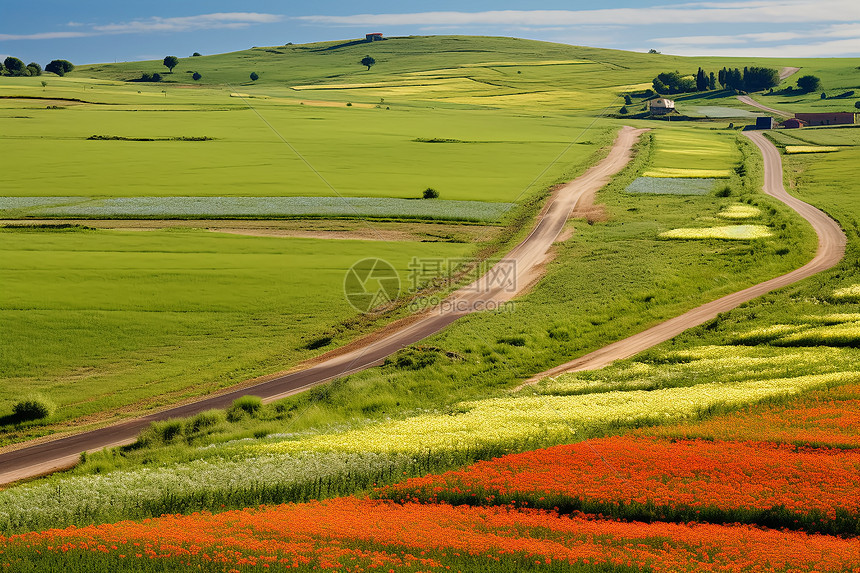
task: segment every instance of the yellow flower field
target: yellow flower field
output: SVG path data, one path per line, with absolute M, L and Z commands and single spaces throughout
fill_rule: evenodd
M 718 214 L 719 217 L 732 220 L 754 218 L 761 215 L 761 210 L 753 206 L 742 204 L 736 204 L 729 206 Z
M 772 234 L 765 225 L 732 225 L 730 226 L 722 226 L 702 228 L 683 228 L 673 229 L 659 234 L 659 238 L 670 239 L 714 239 L 737 240 L 750 240 L 770 237 Z
M 415 453 L 429 451 L 461 449 L 481 445 L 519 443 L 549 439 L 556 441 L 571 439 L 585 430 L 617 425 L 636 425 L 695 417 L 699 412 L 722 406 L 737 406 L 770 398 L 795 395 L 806 390 L 860 380 L 860 372 L 838 372 L 827 374 L 768 380 L 754 380 L 728 384 L 705 383 L 694 386 L 647 391 L 637 390 L 568 396 L 540 395 L 492 399 L 464 403 L 453 413 L 422 415 L 407 419 L 380 423 L 345 432 L 309 436 L 298 439 L 250 445 L 246 449 L 253 453 L 352 452 Z M 564 384 L 565 377 L 560 377 L 560 383 Z

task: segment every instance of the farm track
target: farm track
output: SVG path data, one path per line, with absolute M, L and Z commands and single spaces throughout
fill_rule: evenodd
M 393 323 L 380 331 L 301 365 L 295 370 L 257 384 L 227 391 L 207 398 L 101 428 L 27 446 L 0 454 L 0 484 L 9 483 L 70 467 L 77 463 L 81 452 L 98 450 L 133 443 L 141 431 L 155 421 L 191 416 L 207 410 L 227 407 L 238 397 L 250 394 L 258 396 L 269 402 L 301 392 L 326 381 L 382 364 L 387 357 L 401 349 L 438 332 L 462 316 L 501 305 L 526 290 L 539 278 L 550 248 L 559 237 L 571 213 L 582 203 L 589 203 L 595 193 L 628 164 L 633 146 L 645 130 L 623 127 L 608 156 L 581 176 L 556 191 L 540 215 L 532 232 L 506 256 L 503 262 L 473 283 L 453 293 L 438 307 Z
M 746 136 L 759 148 L 763 155 L 765 175 L 764 192 L 786 204 L 812 225 L 818 237 L 818 246 L 816 254 L 810 262 L 796 270 L 710 302 L 639 333 L 541 373 L 526 381 L 523 386 L 535 383 L 544 378 L 571 372 L 599 369 L 616 360 L 627 358 L 676 336 L 684 331 L 714 318 L 720 313 L 729 311 L 744 303 L 779 288 L 787 286 L 835 266 L 843 258 L 846 245 L 846 237 L 837 223 L 822 211 L 788 194 L 784 189 L 782 163 L 778 149 L 759 132 L 744 132 Z

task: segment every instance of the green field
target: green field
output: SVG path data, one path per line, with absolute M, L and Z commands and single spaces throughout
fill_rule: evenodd
M 0 229 L 0 286 L 0 329 L 4 333 L 0 347 L 0 413 L 9 414 L 12 403 L 33 391 L 49 396 L 60 406 L 53 422 L 82 418 L 91 422 L 164 404 L 277 371 L 322 351 L 307 349 L 308 343 L 330 335 L 332 346 L 356 334 L 340 324 L 358 315 L 343 296 L 343 279 L 349 266 L 367 257 L 379 257 L 392 263 L 402 274 L 403 285 L 407 287 L 410 258 L 468 257 L 474 248 L 466 244 L 442 243 L 316 240 L 312 239 L 244 237 L 197 230 L 141 231 Z M 20 433 L 6 424 L 4 441 Z

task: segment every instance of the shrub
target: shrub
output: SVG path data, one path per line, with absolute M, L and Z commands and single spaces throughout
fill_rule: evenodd
M 192 76 L 192 79 L 196 81 L 199 81 L 202 77 L 202 75 L 200 73 L 196 72 L 194 72 Z
M 439 192 L 433 188 L 428 187 L 428 188 L 424 190 L 422 195 L 424 199 L 434 199 L 439 197 Z
M 199 57 L 202 55 L 198 52 L 194 52 L 192 55 L 192 57 Z
M 628 114 L 629 112 L 628 108 L 625 106 L 624 106 L 620 108 L 619 112 L 622 114 Z
M 718 197 L 729 197 L 731 194 L 731 188 L 729 185 L 725 185 L 715 191 L 715 195 Z
M 246 414 L 253 417 L 259 412 L 262 407 L 262 399 L 256 396 L 247 395 L 236 399 L 227 412 L 227 419 L 232 422 L 241 419 Z
M 224 419 L 224 413 L 219 410 L 212 410 L 200 413 L 185 421 L 185 434 L 193 434 L 215 426 Z
M 253 81 L 255 81 L 259 79 L 259 75 L 255 72 L 252 72 L 250 75 L 250 79 Z
M 50 400 L 42 396 L 32 396 L 18 402 L 13 405 L 13 413 L 14 417 L 21 421 L 25 421 L 43 419 L 52 415 L 56 408 L 54 403 Z
M 820 100 L 821 98 L 822 100 L 827 99 L 827 94 L 824 92 L 822 92 L 820 96 Z
M 183 425 L 182 420 L 174 419 L 162 421 L 152 423 L 150 427 L 144 432 L 139 441 L 146 443 L 153 442 L 170 443 L 178 437 L 182 435 Z
M 797 81 L 798 88 L 805 92 L 811 92 L 816 90 L 821 86 L 820 78 L 812 75 L 801 76 Z

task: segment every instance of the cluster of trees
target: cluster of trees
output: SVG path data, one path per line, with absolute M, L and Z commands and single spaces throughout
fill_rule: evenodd
M 698 92 L 717 89 L 719 84 L 720 87 L 742 91 L 758 91 L 774 87 L 779 84 L 779 74 L 777 69 L 758 67 L 747 67 L 742 70 L 724 68 L 716 74 L 707 72 L 700 67 L 695 75 L 682 75 L 679 71 L 661 73 L 652 82 L 654 91 L 661 94 L 673 94 Z
M 807 75 L 800 77 L 797 81 L 798 88 L 803 91 L 808 93 L 811 92 L 816 91 L 821 88 L 821 83 L 820 78 L 812 75 Z
M 0 64 L 0 75 L 24 77 L 37 76 L 41 76 L 43 71 L 42 67 L 38 63 L 32 62 L 26 65 L 23 61 L 15 57 L 9 56 Z M 52 60 L 44 69 L 44 71 L 56 74 L 62 76 L 74 69 L 74 65 L 70 62 L 66 60 Z
M 776 69 L 760 67 L 745 67 L 742 72 L 739 68 L 731 69 L 723 68 L 718 75 L 718 80 L 724 87 L 735 90 L 751 92 L 764 90 L 775 87 L 779 84 L 779 73 Z
M 33 62 L 27 65 L 20 59 L 11 56 L 6 58 L 0 65 L 0 75 L 13 76 L 40 76 L 42 73 L 42 67 L 37 63 Z

